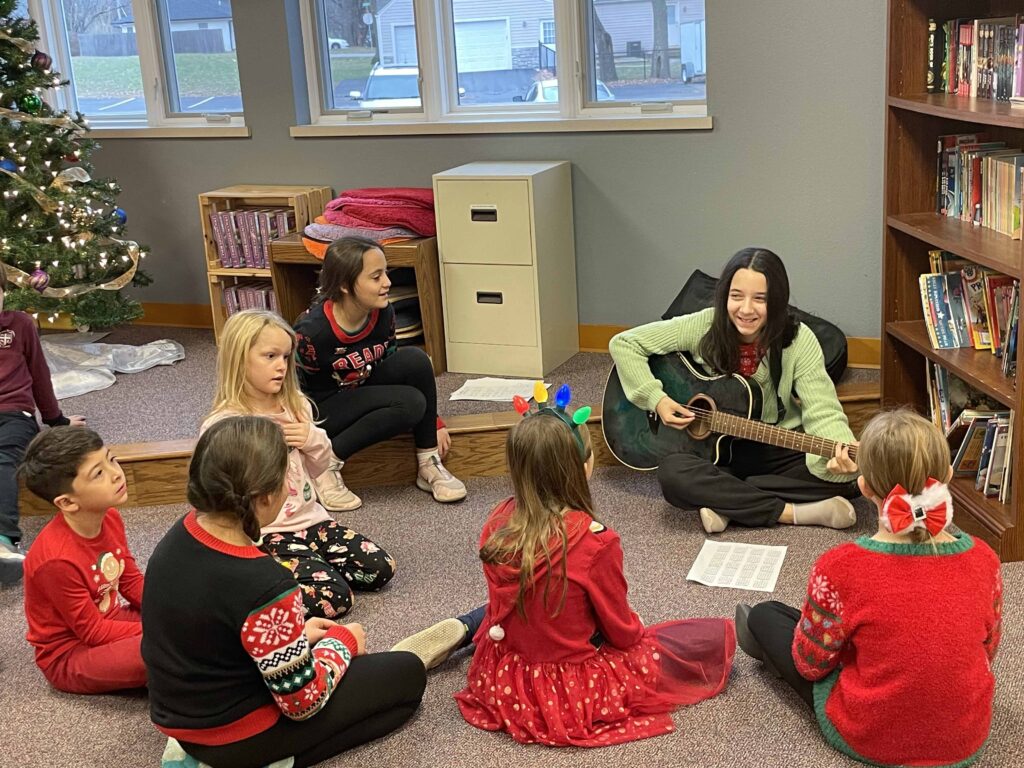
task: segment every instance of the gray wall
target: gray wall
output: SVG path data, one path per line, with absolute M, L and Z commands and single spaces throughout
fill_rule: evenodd
M 470 161 L 488 159 L 564 159 L 572 161 L 580 322 L 632 326 L 660 315 L 693 268 L 716 273 L 730 254 L 747 245 L 763 245 L 781 254 L 789 269 L 794 303 L 834 320 L 850 336 L 878 336 L 882 218 L 885 3 L 842 0 L 716 0 L 707 3 L 709 107 L 715 123 L 712 131 L 536 135 L 290 139 L 295 110 L 283 0 L 248 0 L 235 6 L 238 60 L 250 139 L 108 139 L 94 157 L 99 174 L 117 177 L 125 191 L 120 202 L 129 214 L 128 235 L 153 248 L 146 265 L 156 282 L 136 295 L 143 301 L 195 303 L 207 302 L 196 194 L 236 183 L 324 184 L 337 190 L 366 186 L 430 186 L 432 173 Z

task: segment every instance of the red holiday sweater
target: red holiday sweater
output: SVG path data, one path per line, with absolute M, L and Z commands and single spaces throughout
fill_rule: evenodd
M 1000 640 L 1002 587 L 998 557 L 986 544 L 962 533 L 957 541 L 939 544 L 890 544 L 863 537 L 825 552 L 811 572 L 805 605 L 794 637 L 793 656 L 800 675 L 814 682 L 815 713 L 825 736 L 834 747 L 857 760 L 881 766 L 965 766 L 975 760 L 990 731 L 994 685 L 991 665 Z
M 116 510 L 111 507 L 104 518 L 99 535 L 90 539 L 80 536 L 71 529 L 62 515 L 57 515 L 42 529 L 27 554 L 24 566 L 25 610 L 28 626 L 27 640 L 34 646 L 37 664 L 45 673 L 60 656 L 78 646 L 95 647 L 140 634 L 142 630 L 138 618 L 127 615 L 118 597 L 122 595 L 136 612 L 142 608 L 143 577 L 127 544 L 122 520 Z

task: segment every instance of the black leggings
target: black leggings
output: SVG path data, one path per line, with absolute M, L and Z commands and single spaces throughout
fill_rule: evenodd
M 797 503 L 818 501 L 837 496 L 854 499 L 860 495 L 856 482 L 833 483 L 816 477 L 807 470 L 805 454 L 792 450 L 744 440 L 732 440 L 732 459 L 727 466 L 720 467 L 696 455 L 683 453 L 669 455 L 661 460 L 656 474 L 666 500 L 676 507 L 689 510 L 707 507 L 741 525 L 753 527 L 775 525 L 788 502 Z
M 331 439 L 334 454 L 341 460 L 346 460 L 358 451 L 399 434 L 412 431 L 417 449 L 437 448 L 437 407 L 436 384 L 430 359 L 424 351 L 415 347 L 402 347 L 375 365 L 370 374 L 359 386 L 333 394 L 317 403 L 322 427 Z
M 219 746 L 205 746 L 182 741 L 181 746 L 189 755 L 215 768 L 256 768 L 293 756 L 295 768 L 314 765 L 351 748 L 383 736 L 399 728 L 419 707 L 426 683 L 425 669 L 419 658 L 409 652 L 386 652 L 356 657 L 324 708 L 306 720 L 294 721 L 282 716 L 275 725 L 263 732 L 244 740 Z
M 748 617 L 748 628 L 762 650 L 766 658 L 775 668 L 786 683 L 790 685 L 810 707 L 814 708 L 813 683 L 800 675 L 796 668 L 792 655 L 792 649 L 795 632 L 801 615 L 799 610 L 777 601 L 767 601 L 756 605 L 752 608 Z

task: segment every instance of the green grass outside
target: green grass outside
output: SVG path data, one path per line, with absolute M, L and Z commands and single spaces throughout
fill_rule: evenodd
M 651 77 L 651 68 L 650 61 L 647 62 L 646 71 L 643 62 L 636 60 L 624 62 L 616 62 L 616 73 L 619 80 L 640 80 Z M 670 61 L 670 73 L 672 78 L 679 78 L 681 75 L 681 62 L 675 58 Z
M 75 78 L 76 91 L 79 98 L 141 97 L 143 93 L 138 56 L 117 57 L 73 57 L 72 62 Z M 181 97 L 200 97 L 232 95 L 240 92 L 236 57 L 234 53 L 217 54 L 179 54 L 174 57 L 179 93 Z
M 143 91 L 138 56 L 115 57 L 75 57 L 72 60 L 78 98 L 116 98 L 143 97 Z M 231 95 L 240 93 L 236 56 L 233 52 L 221 54 L 178 54 L 175 59 L 179 96 L 184 97 L 203 97 Z M 334 84 L 344 80 L 365 80 L 371 69 L 375 54 L 371 52 L 364 56 L 355 57 L 343 56 L 330 57 L 331 74 Z

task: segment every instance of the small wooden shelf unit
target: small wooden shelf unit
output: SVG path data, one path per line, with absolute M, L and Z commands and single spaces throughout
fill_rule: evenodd
M 988 268 L 1020 279 L 1024 274 L 1024 244 L 993 231 L 935 213 L 937 136 L 945 134 L 986 131 L 993 140 L 1005 140 L 1010 147 L 1024 146 L 1024 109 L 1013 108 L 1007 103 L 926 92 L 927 28 L 929 17 L 941 22 L 956 17 L 979 18 L 1013 15 L 1021 10 L 1020 3 L 1003 0 L 889 0 L 888 31 L 885 170 L 885 222 L 882 276 L 882 327 L 881 394 L 883 407 L 906 403 L 925 413 L 929 406 L 925 359 L 933 361 L 1014 411 L 1014 445 L 1010 446 L 1013 480 L 1008 503 L 1003 504 L 975 490 L 973 478 L 955 479 L 952 485 L 957 526 L 991 544 L 1003 561 L 1024 559 L 1024 403 L 1021 387 L 1002 375 L 998 359 L 988 351 L 931 349 L 923 316 L 917 276 L 929 270 L 927 251 L 941 248 Z M 1018 378 L 1024 374 L 1024 345 L 1018 345 Z
M 295 226 L 298 233 L 317 216 L 321 214 L 332 197 L 331 189 L 327 187 L 300 185 L 235 185 L 198 195 L 204 243 L 204 252 L 215 339 L 219 339 L 220 333 L 226 320 L 226 310 L 224 304 L 224 288 L 242 279 L 265 279 L 269 285 L 272 276 L 270 268 L 231 268 L 221 266 L 210 218 L 211 213 L 254 207 L 290 207 L 295 213 Z

